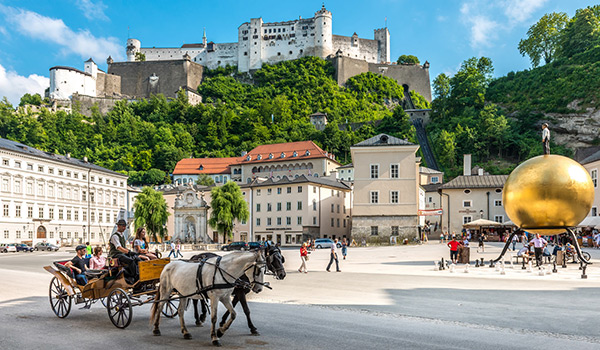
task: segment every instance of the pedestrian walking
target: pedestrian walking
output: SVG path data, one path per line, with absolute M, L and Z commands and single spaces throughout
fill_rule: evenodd
M 460 242 L 456 240 L 456 236 L 452 236 L 452 240 L 451 241 L 447 243 L 447 245 L 450 249 L 450 258 L 453 264 L 456 264 L 458 260 L 458 248 L 461 244 Z
M 86 259 L 90 259 L 92 256 L 92 248 L 89 242 L 86 242 L 86 252 L 85 257 Z
M 344 238 L 341 244 L 342 245 L 341 249 L 343 258 L 343 260 L 346 260 L 347 253 L 347 249 L 348 245 L 347 246 L 346 238 Z
M 550 132 L 548 128 L 548 124 L 543 122 L 542 127 L 542 141 L 543 145 L 544 155 L 549 155 L 550 153 L 550 147 L 549 143 L 550 139 Z
M 478 253 L 482 253 L 485 252 L 484 242 L 485 238 L 485 234 L 482 232 L 481 232 L 478 237 L 478 250 L 477 248 Z
M 176 249 L 175 243 L 172 241 L 171 240 L 170 247 L 171 249 L 169 254 L 168 257 L 169 258 L 170 258 L 172 254 L 174 259 L 175 258 L 178 256 L 176 256 L 176 252 L 175 247 Z
M 513 235 L 512 242 L 511 240 L 512 246 L 512 251 L 515 251 L 516 249 L 516 244 L 518 243 L 519 239 L 517 235 Z
M 337 245 L 338 241 L 336 238 L 335 240 L 332 246 L 331 245 L 330 259 L 329 263 L 326 269 L 327 272 L 330 272 L 330 268 L 333 262 L 335 261 L 336 266 L 336 270 L 337 272 L 341 272 L 339 265 L 337 250 Z
M 181 244 L 180 240 L 177 240 L 176 249 L 176 258 L 180 256 L 182 259 L 183 257 L 183 256 L 180 250 L 181 250 Z
M 304 242 L 301 247 L 300 250 L 300 254 L 301 260 L 302 262 L 300 267 L 298 270 L 300 273 L 305 272 L 303 273 L 307 273 L 306 261 L 309 259 L 308 256 L 308 251 L 306 242 Z
M 544 248 L 547 246 L 547 241 L 540 236 L 541 235 L 537 233 L 535 238 L 531 240 L 530 245 L 531 243 L 534 247 L 535 256 L 536 260 L 536 266 L 540 266 L 542 263 L 542 256 Z

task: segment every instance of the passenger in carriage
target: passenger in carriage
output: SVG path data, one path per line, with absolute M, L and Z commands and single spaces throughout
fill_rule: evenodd
M 149 251 L 147 242 L 146 237 L 146 230 L 144 226 L 137 228 L 135 239 L 133 243 L 134 249 L 139 256 L 142 260 L 150 260 L 157 259 L 156 255 Z
M 103 248 L 99 246 L 96 246 L 93 251 L 94 253 L 91 259 L 90 260 L 90 269 L 95 270 L 99 270 L 103 269 L 106 265 L 106 259 L 103 255 L 102 257 L 103 249 Z
M 65 263 L 65 266 L 72 269 L 74 277 L 78 285 L 86 285 L 88 281 L 86 275 L 85 277 L 85 272 L 88 268 L 86 264 L 88 261 L 84 257 L 86 253 L 86 245 L 78 245 L 76 248 L 76 252 L 77 254 L 72 260 Z

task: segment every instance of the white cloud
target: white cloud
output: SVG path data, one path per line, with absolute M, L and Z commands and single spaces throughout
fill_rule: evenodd
M 33 74 L 27 77 L 19 75 L 16 71 L 8 71 L 0 64 L 0 99 L 5 96 L 14 105 L 18 105 L 20 98 L 26 93 L 30 93 L 32 94 L 39 93 L 43 98 L 45 89 L 49 86 L 49 78 Z
M 98 3 L 94 3 L 90 0 L 76 0 L 76 6 L 83 12 L 84 16 L 90 20 L 103 20 L 108 21 L 109 19 L 103 11 L 108 7 L 101 1 L 96 2 Z
M 508 18 L 510 22 L 515 23 L 521 23 L 529 19 L 533 13 L 542 7 L 548 0 L 505 0 L 499 4 L 504 7 L 504 13 Z
M 98 62 L 102 62 L 110 55 L 116 60 L 123 59 L 122 51 L 124 51 L 117 38 L 111 37 L 96 37 L 87 30 L 81 29 L 75 31 L 67 26 L 61 19 L 56 19 L 44 16 L 37 13 L 21 9 L 6 7 L 0 5 L 0 13 L 4 13 L 6 21 L 13 24 L 14 29 L 21 33 L 34 39 L 51 42 L 60 46 L 62 53 L 66 55 L 73 54 L 79 55 L 82 59 L 92 57 Z
M 504 0 L 491 2 L 482 0 L 467 0 L 462 3 L 460 10 L 462 23 L 470 28 L 470 43 L 473 48 L 492 47 L 498 36 L 511 30 L 516 26 L 526 21 L 548 1 L 546 0 Z

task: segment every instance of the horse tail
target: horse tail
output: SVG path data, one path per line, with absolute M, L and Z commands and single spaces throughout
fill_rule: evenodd
M 159 304 L 160 303 L 161 295 L 160 291 L 161 287 L 157 288 L 157 289 L 154 301 L 151 307 L 150 325 L 152 325 L 154 324 L 157 313 L 159 313 L 158 309 L 159 309 L 158 303 Z

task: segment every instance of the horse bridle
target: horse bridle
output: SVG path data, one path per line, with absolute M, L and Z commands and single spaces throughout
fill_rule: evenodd
M 265 250 L 266 258 L 266 264 L 269 271 L 273 272 L 274 277 L 279 280 L 278 274 L 281 270 L 285 271 L 283 264 L 285 260 L 279 248 L 275 246 L 267 246 Z M 277 254 L 281 257 L 281 261 L 282 265 L 281 268 L 275 268 L 273 265 L 273 261 L 275 258 L 276 253 Z
M 262 270 L 264 270 L 268 267 L 268 263 L 266 259 L 261 259 L 260 261 L 256 261 L 244 270 L 244 273 L 250 269 L 253 268 L 253 274 L 252 272 L 253 280 L 249 283 L 249 287 L 252 288 L 254 284 L 258 284 L 270 289 L 272 289 L 269 282 L 260 282 L 256 280 L 257 276 L 258 276 L 262 273 L 264 274 L 267 272 Z M 259 257 L 262 257 L 260 253 L 260 251 L 257 251 Z

